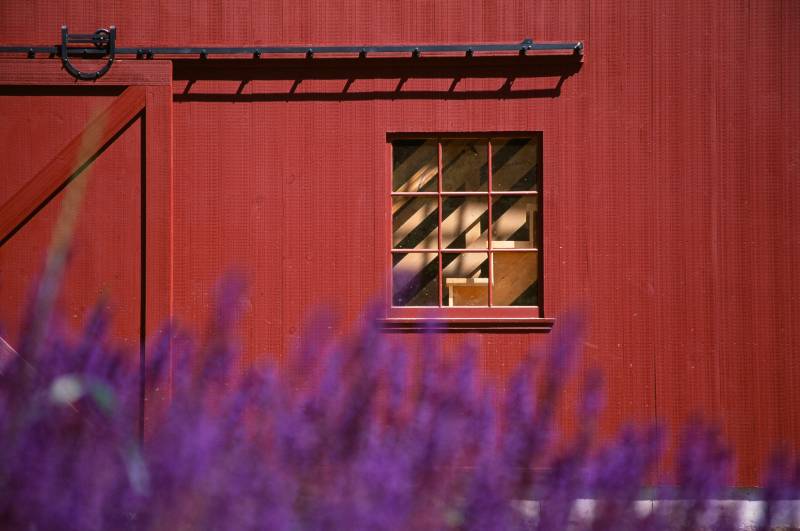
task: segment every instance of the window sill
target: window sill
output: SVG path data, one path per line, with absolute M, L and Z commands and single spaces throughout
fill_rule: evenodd
M 548 318 L 422 318 L 400 317 L 390 317 L 378 320 L 385 332 L 415 332 L 426 331 L 449 332 L 489 332 L 528 333 L 548 333 L 553 327 L 556 319 Z

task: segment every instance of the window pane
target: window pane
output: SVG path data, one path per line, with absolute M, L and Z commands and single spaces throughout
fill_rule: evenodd
M 494 279 L 493 292 L 493 305 L 498 306 L 538 306 L 538 290 L 537 279 L 538 275 L 537 252 L 494 252 L 493 257 L 493 275 Z
M 438 245 L 438 201 L 436 197 L 394 197 L 392 202 L 393 234 L 393 247 L 406 249 L 423 248 L 436 249 Z
M 487 248 L 488 242 L 488 195 L 482 197 L 446 196 L 442 197 L 442 247 L 447 248 Z
M 535 190 L 538 183 L 538 162 L 537 143 L 535 139 L 530 138 L 500 139 L 492 139 L 492 183 L 494 191 L 530 191 Z
M 514 248 L 537 248 L 536 219 L 536 208 L 538 200 L 538 196 L 518 196 L 502 195 L 493 197 L 492 206 L 492 245 L 493 249 Z
M 442 257 L 443 261 L 443 273 L 444 281 L 442 306 L 488 306 L 488 257 L 486 253 L 444 253 Z
M 450 140 L 442 142 L 442 170 L 443 174 L 442 191 L 486 191 L 488 187 L 488 173 L 487 156 L 488 144 L 486 140 L 469 139 L 471 140 Z
M 437 142 L 430 140 L 398 140 L 393 143 L 393 191 L 408 192 L 437 192 L 438 155 Z
M 394 253 L 393 257 L 392 279 L 393 293 L 393 306 L 437 306 L 438 292 L 438 253 Z

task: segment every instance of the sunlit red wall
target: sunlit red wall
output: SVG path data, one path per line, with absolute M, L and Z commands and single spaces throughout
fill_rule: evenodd
M 585 40 L 586 58 L 579 72 L 566 80 L 557 96 L 504 97 L 499 90 L 505 79 L 466 80 L 455 90 L 491 93 L 482 97 L 447 96 L 451 80 L 409 80 L 402 90 L 439 91 L 420 98 L 391 97 L 398 81 L 355 79 L 349 91 L 366 93 L 363 98 L 340 98 L 346 80 L 303 81 L 291 93 L 292 79 L 247 82 L 196 63 L 175 66 L 173 119 L 174 223 L 174 312 L 182 321 L 204 321 L 219 274 L 234 267 L 245 273 L 251 286 L 242 331 L 248 363 L 284 352 L 297 342 L 305 315 L 319 303 L 329 303 L 352 319 L 385 284 L 387 132 L 543 131 L 545 315 L 555 317 L 576 304 L 588 309 L 590 324 L 583 366 L 600 365 L 607 377 L 608 407 L 602 422 L 607 433 L 628 421 L 660 421 L 675 429 L 695 410 L 719 420 L 738 455 L 738 485 L 757 485 L 767 451 L 781 441 L 800 445 L 800 325 L 800 287 L 797 281 L 800 258 L 800 5 L 794 0 L 711 2 L 650 0 L 425 1 L 409 2 L 275 0 L 145 1 L 82 0 L 46 2 L 0 2 L 0 43 L 56 43 L 61 23 L 80 33 L 115 23 L 121 45 L 195 45 L 516 42 L 522 40 Z M 503 377 L 527 350 L 547 339 L 547 333 L 443 334 L 448 349 L 470 339 L 480 345 L 486 378 Z M 120 221 L 113 207 L 100 210 L 98 196 L 89 210 L 99 226 Z M 12 271 L 6 253 L 2 287 L 20 281 L 29 271 Z M 131 250 L 98 255 L 99 262 L 137 255 L 135 234 Z M 19 306 L 5 301 L 2 317 L 11 322 Z

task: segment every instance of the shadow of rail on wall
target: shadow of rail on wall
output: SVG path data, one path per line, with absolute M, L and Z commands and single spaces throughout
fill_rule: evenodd
M 435 99 L 467 100 L 472 99 L 514 99 L 559 97 L 566 80 L 579 71 L 582 65 L 580 57 L 559 55 L 532 56 L 516 55 L 484 57 L 447 57 L 439 56 L 408 58 L 284 58 L 264 60 L 248 59 L 178 59 L 173 61 L 174 101 L 348 101 L 371 100 Z

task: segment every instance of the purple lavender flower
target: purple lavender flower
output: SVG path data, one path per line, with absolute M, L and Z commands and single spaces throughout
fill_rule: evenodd
M 417 352 L 391 340 L 376 324 L 377 309 L 369 309 L 349 334 L 341 332 L 332 313 L 323 311 L 310 321 L 297 352 L 281 367 L 240 368 L 233 329 L 244 292 L 241 281 L 234 279 L 221 288 L 217 307 L 200 343 L 174 325 L 149 342 L 147 374 L 146 435 L 139 439 L 140 385 L 137 355 L 116 349 L 107 335 L 108 317 L 100 308 L 91 313 L 81 333 L 71 334 L 53 317 L 35 325 L 36 340 L 23 341 L 0 373 L 0 528 L 43 529 L 369 529 L 548 530 L 569 529 L 734 529 L 734 513 L 709 511 L 709 501 L 721 495 L 730 480 L 731 457 L 718 432 L 701 423 L 691 425 L 678 455 L 678 503 L 643 514 L 638 507 L 643 488 L 662 455 L 664 435 L 662 428 L 626 426 L 615 439 L 599 444 L 594 429 L 603 404 L 602 378 L 591 371 L 585 382 L 574 439 L 562 440 L 555 415 L 580 349 L 584 321 L 574 315 L 560 319 L 550 346 L 520 363 L 503 393 L 477 378 L 476 353 L 468 344 L 447 364 L 434 331 L 424 333 Z M 785 456 L 774 459 L 764 492 L 768 509 L 762 529 L 782 517 L 780 501 L 798 496 L 798 466 Z M 588 499 L 590 510 L 577 510 Z

